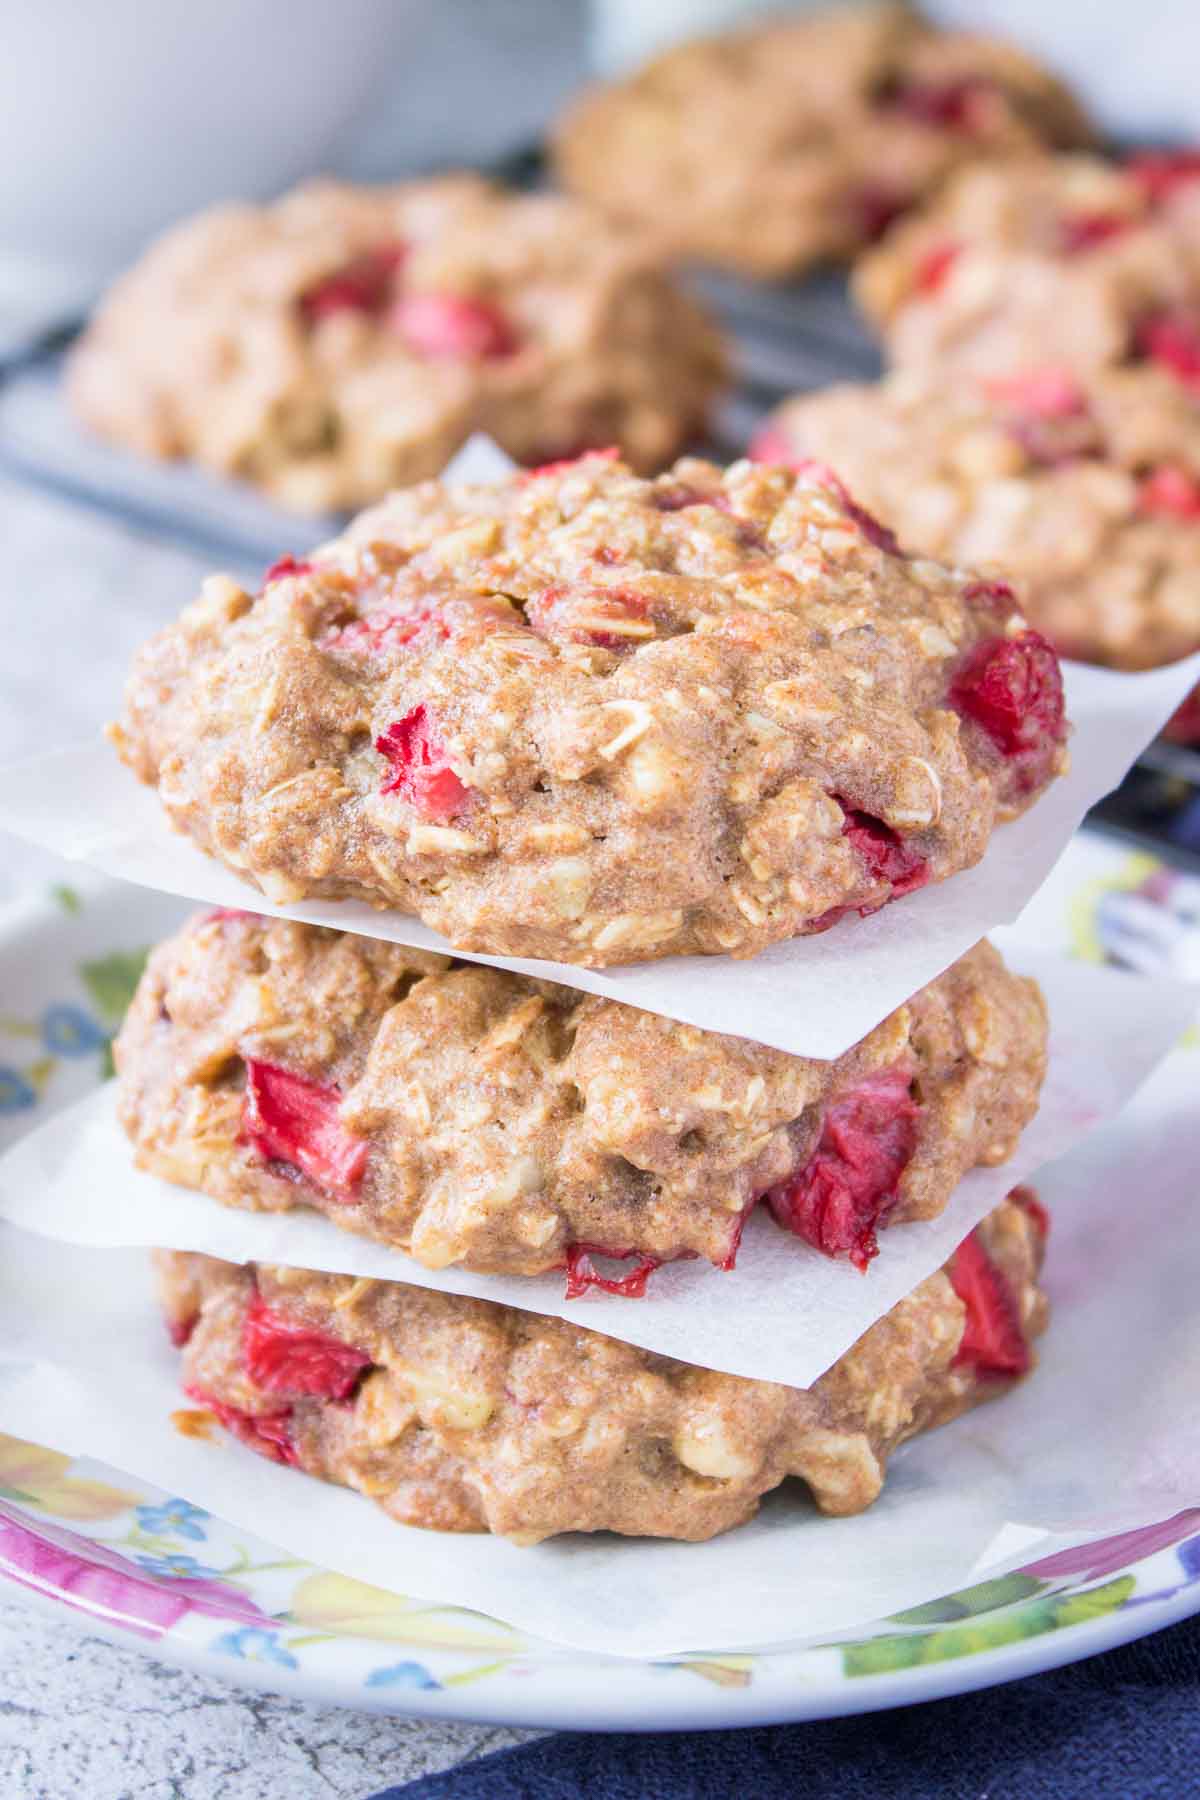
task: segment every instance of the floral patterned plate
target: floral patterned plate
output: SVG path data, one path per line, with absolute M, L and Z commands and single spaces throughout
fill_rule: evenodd
M 114 1470 L 0 1435 L 0 1578 L 61 1619 L 221 1679 L 362 1709 L 559 1727 L 654 1728 L 710 1727 L 826 1717 L 940 1697 L 1030 1674 L 1122 1643 L 1200 1611 L 1200 1509 L 1039 1561 L 853 1632 L 741 1654 L 696 1655 L 648 1662 L 578 1653 L 531 1639 L 483 1615 L 394 1595 L 291 1558 L 187 1502 Z M 109 1044 L 150 943 L 173 927 L 185 910 L 177 900 L 98 881 L 23 904 L 0 917 L 0 1146 L 45 1112 L 80 1096 L 109 1072 Z M 1169 873 L 1085 839 L 1056 876 L 1038 932 L 1084 955 L 1124 959 L 1132 931 L 1142 956 L 1195 958 L 1196 894 L 1179 894 Z

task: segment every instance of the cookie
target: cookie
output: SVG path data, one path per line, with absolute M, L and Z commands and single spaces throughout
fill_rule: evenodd
M 1088 144 L 1092 131 L 1078 104 L 1054 76 L 1010 44 L 982 36 L 940 32 L 900 5 L 848 7 L 803 18 L 777 19 L 726 35 L 672 47 L 632 75 L 573 102 L 555 133 L 555 165 L 564 184 L 678 253 L 767 279 L 794 274 L 821 260 L 849 258 L 964 162 Z
M 1200 153 L 1139 155 L 1121 166 L 1080 155 L 966 169 L 918 214 L 897 224 L 855 270 L 853 290 L 894 365 L 936 367 L 944 373 L 1015 377 L 1038 367 L 1065 367 L 1080 375 L 1101 366 L 1147 362 L 1163 367 L 1194 390 L 1200 371 Z
M 1200 381 L 1191 386 L 1157 362 L 1143 361 L 1074 375 L 1068 367 L 1032 366 L 1018 375 L 981 380 L 921 370 L 896 372 L 880 383 L 832 388 L 785 402 L 760 433 L 755 450 L 769 460 L 817 457 L 832 464 L 910 552 L 987 569 L 1016 584 L 1029 618 L 1065 655 L 1130 671 L 1155 667 L 1200 649 Z
M 1037 1286 L 1046 1217 L 1028 1190 L 1018 1189 L 982 1223 L 948 1263 L 890 1311 L 807 1391 L 743 1379 L 661 1357 L 581 1327 L 493 1303 L 388 1283 L 272 1267 L 242 1268 L 190 1253 L 156 1253 L 159 1289 L 169 1327 L 182 1352 L 184 1387 L 191 1406 L 174 1416 L 188 1435 L 207 1435 L 217 1423 L 259 1454 L 368 1495 L 398 1522 L 443 1531 L 492 1531 L 527 1546 L 561 1532 L 596 1531 L 700 1541 L 752 1518 L 761 1495 L 793 1475 L 805 1481 L 819 1510 L 835 1516 L 861 1512 L 879 1496 L 889 1455 L 899 1444 L 1012 1387 L 1033 1365 L 1032 1341 L 1046 1323 L 1046 1300 Z
M 400 486 L 437 474 L 473 431 L 487 432 L 518 461 L 533 462 L 616 442 L 639 468 L 655 469 L 703 432 L 709 406 L 723 382 L 723 353 L 715 330 L 665 275 L 656 256 L 579 203 L 550 195 L 518 196 L 464 175 L 373 189 L 325 183 L 302 187 L 270 206 L 223 206 L 187 222 L 156 243 L 105 300 L 70 361 L 69 397 L 82 422 L 112 442 L 153 458 L 187 458 L 216 473 L 250 480 L 284 505 L 308 511 L 359 507 Z
M 908 558 L 827 471 L 683 461 L 651 482 L 601 453 L 468 490 L 429 484 L 396 495 L 304 562 L 278 563 L 256 596 L 222 576 L 136 659 L 114 740 L 123 759 L 158 792 L 173 825 L 276 902 L 350 897 L 419 917 L 459 948 L 598 966 L 690 953 L 747 955 L 878 907 L 978 862 L 996 825 L 1026 809 L 1067 763 L 1059 664 L 1012 599 L 963 572 Z
M 567 988 L 318 927 L 224 912 L 201 919 L 153 952 L 116 1045 L 120 1116 L 142 1168 L 242 1209 L 282 1212 L 315 1207 L 336 1225 L 403 1249 L 425 1265 L 524 1275 L 565 1268 L 570 1296 L 593 1284 L 638 1295 L 659 1263 L 693 1255 L 732 1268 L 746 1216 L 763 1200 L 778 1224 L 824 1253 L 868 1266 L 882 1226 L 937 1216 L 968 1169 L 1005 1162 L 1036 1109 L 1046 1061 L 1046 1013 L 1036 983 L 1012 974 L 983 942 L 833 1063 L 801 1058 Z M 632 1259 L 631 1271 L 600 1275 L 596 1255 Z

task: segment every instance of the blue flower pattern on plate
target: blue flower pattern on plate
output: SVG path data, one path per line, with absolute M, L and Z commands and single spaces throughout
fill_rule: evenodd
M 422 1690 L 437 1690 L 443 1685 L 434 1678 L 423 1664 L 415 1661 L 404 1661 L 374 1671 L 366 1678 L 366 1687 L 399 1686 Z
M 257 1627 L 246 1627 L 237 1631 L 224 1634 L 213 1641 L 211 1648 L 251 1662 L 270 1663 L 293 1670 L 299 1667 L 298 1661 L 279 1641 L 276 1633 Z
M 159 1506 L 143 1505 L 136 1507 L 136 1521 L 143 1531 L 157 1535 L 174 1535 L 193 1541 L 204 1541 L 207 1533 L 200 1522 L 212 1516 L 204 1509 L 195 1506 L 180 1498 L 172 1498 Z
M 69 1058 L 75 1058 L 89 1055 L 100 1049 L 106 1043 L 108 1035 L 87 1013 L 77 1006 L 64 1003 L 50 1005 L 42 1016 L 41 1027 L 44 1046 L 49 1053 Z
M 181 1553 L 162 1556 L 139 1554 L 133 1559 L 151 1575 L 172 1579 L 219 1578 L 224 1571 L 198 1562 L 194 1557 Z
M 37 1098 L 35 1090 L 20 1072 L 10 1066 L 0 1066 L 0 1114 L 12 1113 L 36 1106 Z

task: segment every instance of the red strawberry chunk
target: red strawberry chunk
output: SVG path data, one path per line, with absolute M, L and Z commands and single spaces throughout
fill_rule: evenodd
M 1196 688 L 1179 707 L 1164 729 L 1163 735 L 1172 741 L 1179 743 L 1200 745 L 1200 688 Z
M 519 484 L 525 484 L 541 477 L 562 475 L 588 459 L 609 462 L 617 461 L 620 457 L 620 448 L 614 445 L 596 449 L 584 449 L 575 455 L 546 462 L 521 471 L 517 478 Z
M 996 405 L 1045 420 L 1063 419 L 1087 410 L 1087 398 L 1073 372 L 1065 367 L 1051 365 L 1026 371 L 1014 376 L 993 379 L 987 383 L 988 394 Z
M 862 238 L 867 242 L 873 243 L 883 237 L 892 224 L 908 210 L 914 197 L 909 193 L 901 192 L 882 183 L 865 183 L 853 191 L 850 201 Z
M 790 439 L 784 431 L 776 425 L 768 422 L 755 433 L 750 442 L 748 454 L 751 459 L 761 463 L 778 464 L 792 468 L 796 459 L 796 451 Z
M 299 577 L 312 571 L 315 566 L 310 560 L 298 560 L 289 553 L 273 563 L 264 576 L 264 587 L 287 577 Z
M 331 629 L 320 641 L 320 648 L 345 650 L 377 655 L 393 649 L 404 648 L 419 642 L 427 648 L 450 639 L 450 627 L 439 606 L 429 603 L 401 609 L 379 605 L 344 625 Z
M 1021 1327 L 1015 1298 L 1003 1275 L 984 1250 L 977 1233 L 972 1233 L 957 1249 L 949 1265 L 949 1275 L 955 1291 L 967 1310 L 964 1332 L 954 1360 L 956 1365 L 972 1366 L 982 1376 L 1015 1377 L 1028 1372 L 1032 1358 Z
M 382 311 L 389 301 L 396 277 L 407 255 L 407 246 L 401 243 L 380 246 L 364 253 L 308 290 L 299 303 L 303 317 L 310 325 L 342 311 L 370 314 Z
M 1065 254 L 1074 255 L 1086 252 L 1129 231 L 1138 221 L 1125 214 L 1094 212 L 1068 215 L 1061 219 L 1059 229 L 1060 247 Z
M 1142 320 L 1135 332 L 1135 345 L 1141 353 L 1166 367 L 1187 386 L 1200 389 L 1200 315 L 1183 309 L 1175 309 L 1153 314 Z
M 189 1317 L 181 1319 L 167 1319 L 166 1325 L 169 1338 L 172 1345 L 177 1349 L 182 1348 L 188 1343 L 198 1321 L 198 1315 L 194 1314 Z
M 375 748 L 392 766 L 392 772 L 380 786 L 381 794 L 398 793 L 428 821 L 443 821 L 460 812 L 469 800 L 471 790 L 465 786 L 450 766 L 428 709 L 424 704 L 418 704 L 376 739 Z
M 650 601 L 635 589 L 622 586 L 570 587 L 556 583 L 532 597 L 525 605 L 526 619 L 531 628 L 541 636 L 590 644 L 615 653 L 628 652 L 655 635 L 641 629 L 650 612 Z
M 300 1172 L 325 1192 L 344 1201 L 350 1202 L 365 1170 L 368 1144 L 347 1130 L 338 1116 L 342 1095 L 337 1087 L 326 1087 L 261 1060 L 245 1058 L 247 1081 L 244 1108 L 244 1136 L 267 1162 L 280 1163 Z
M 966 585 L 962 591 L 962 600 L 969 605 L 976 603 L 1003 606 L 1008 610 L 1016 610 L 1016 598 L 1013 590 L 1008 583 L 1001 581 L 975 581 Z
M 1139 510 L 1152 515 L 1166 515 L 1188 520 L 1200 520 L 1200 480 L 1182 468 L 1174 465 L 1162 465 L 1142 481 L 1138 496 Z
M 184 1391 L 187 1396 L 215 1415 L 221 1425 L 240 1441 L 273 1461 L 297 1467 L 299 1460 L 291 1436 L 291 1407 L 270 1414 L 252 1415 L 225 1403 L 195 1384 L 185 1384 Z
M 911 1073 L 907 1065 L 899 1064 L 870 1074 L 835 1098 L 825 1111 L 817 1146 L 805 1167 L 767 1192 L 765 1199 L 778 1225 L 800 1236 L 828 1257 L 846 1255 L 861 1272 L 878 1252 L 877 1232 L 896 1202 L 898 1183 L 914 1152 L 921 1109 L 910 1093 Z
M 943 288 L 953 266 L 961 254 L 962 245 L 948 241 L 931 246 L 919 259 L 914 270 L 913 283 L 916 292 L 926 295 L 936 294 Z
M 971 651 L 952 682 L 948 697 L 950 705 L 985 732 L 1003 756 L 1017 764 L 1020 791 L 1031 792 L 1048 774 L 1055 746 L 1067 737 L 1061 668 L 1053 647 L 1038 631 L 1026 630 L 1016 637 L 983 640 Z
M 1044 1241 L 1049 1237 L 1050 1221 L 1048 1212 L 1033 1189 L 1023 1185 L 1019 1185 L 1010 1191 L 1007 1197 L 1008 1201 L 1020 1207 L 1031 1220 L 1040 1238 Z
M 256 1291 L 245 1317 L 242 1340 L 243 1367 L 253 1384 L 270 1392 L 314 1396 L 342 1403 L 351 1397 L 364 1371 L 371 1366 L 371 1358 L 350 1344 L 288 1321 L 271 1311 Z
M 1179 187 L 1200 179 L 1200 150 L 1185 150 L 1176 152 L 1145 152 L 1131 158 L 1127 165 L 1128 171 L 1138 182 L 1151 204 L 1161 204 Z
M 390 311 L 389 324 L 411 350 L 422 357 L 490 360 L 515 354 L 520 345 L 511 324 L 499 308 L 488 302 L 454 294 L 413 293 L 401 296 Z
M 966 75 L 938 82 L 913 80 L 897 82 L 885 94 L 883 104 L 920 124 L 955 132 L 972 132 L 983 123 L 982 114 L 994 89 L 985 77 Z
M 630 1249 L 616 1249 L 582 1242 L 569 1245 L 566 1250 L 567 1279 L 564 1294 L 565 1299 L 579 1299 L 592 1287 L 620 1297 L 644 1298 L 648 1277 L 661 1265 L 661 1259 Z M 606 1277 L 594 1269 L 591 1259 L 595 1255 L 619 1261 L 636 1260 L 636 1266 L 628 1275 L 618 1279 Z
M 796 473 L 807 475 L 832 491 L 864 537 L 876 547 L 888 554 L 899 556 L 905 555 L 893 532 L 853 498 L 843 481 L 829 465 L 816 459 L 804 457 L 791 459 L 790 465 Z
M 901 838 L 896 831 L 874 816 L 851 807 L 835 795 L 845 814 L 844 834 L 861 857 L 873 880 L 891 882 L 893 900 L 924 886 L 929 877 L 928 862 Z

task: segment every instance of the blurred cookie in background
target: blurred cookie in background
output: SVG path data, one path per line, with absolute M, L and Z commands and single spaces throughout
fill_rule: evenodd
M 625 80 L 588 92 L 568 109 L 556 130 L 555 163 L 562 182 L 622 219 L 646 228 L 675 253 L 766 279 L 792 275 L 819 261 L 847 260 L 966 161 L 1086 145 L 1093 137 L 1087 117 L 1058 78 L 1014 46 L 993 38 L 939 31 L 902 6 L 884 4 L 769 20 L 743 30 L 671 47 Z
M 1121 165 L 1086 156 L 1067 156 L 965 169 L 924 210 L 897 224 L 855 270 L 853 292 L 893 364 L 946 366 L 979 374 L 1017 374 L 1048 363 L 1080 370 L 1135 361 L 1157 362 L 1185 384 L 1200 381 L 1200 151 L 1137 154 Z
M 888 524 L 908 551 L 997 574 L 1018 584 L 1028 616 L 1066 655 L 1131 671 L 1166 664 L 1200 648 L 1200 381 L 1189 383 L 1154 359 L 1147 359 L 1078 376 L 1063 366 L 1032 366 L 1017 376 L 948 379 L 938 370 L 900 370 L 875 384 L 841 385 L 786 401 L 761 428 L 751 452 L 766 462 L 816 460 L 834 466 L 863 503 Z
M 268 206 L 228 205 L 207 211 L 166 234 L 112 290 L 71 358 L 68 395 L 78 418 L 99 435 L 151 458 L 192 460 L 219 474 L 244 478 L 298 511 L 350 509 L 439 472 L 470 434 L 485 431 L 518 461 L 533 462 L 616 444 L 635 467 L 651 471 L 700 436 L 725 373 L 721 340 L 700 310 L 671 284 L 655 252 L 574 199 L 512 194 L 466 173 L 387 187 L 308 183 Z

